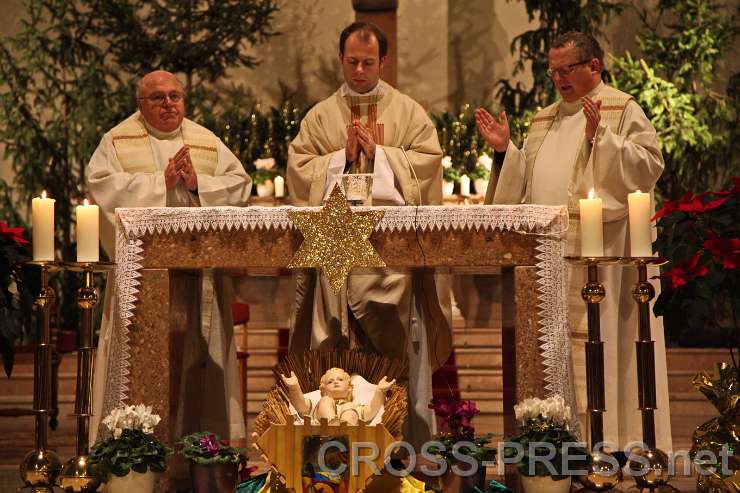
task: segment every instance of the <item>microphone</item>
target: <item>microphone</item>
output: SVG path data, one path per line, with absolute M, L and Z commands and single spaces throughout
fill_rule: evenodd
M 417 186 L 418 195 L 419 201 L 419 206 L 424 205 L 422 200 L 420 184 L 418 178 L 410 160 L 403 145 L 400 146 L 400 147 L 410 169 L 416 182 Z

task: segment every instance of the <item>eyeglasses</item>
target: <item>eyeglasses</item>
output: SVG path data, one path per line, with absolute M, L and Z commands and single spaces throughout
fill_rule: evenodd
M 566 77 L 571 74 L 576 67 L 586 64 L 591 62 L 591 58 L 586 60 L 581 61 L 562 67 L 556 69 L 550 68 L 546 71 L 548 77 L 552 78 L 556 74 L 562 78 Z
M 184 96 L 182 92 L 173 91 L 167 94 L 163 93 L 155 93 L 149 96 L 141 97 L 136 98 L 142 100 L 147 100 L 152 104 L 156 106 L 162 106 L 168 98 L 170 102 L 176 104 L 183 100 Z

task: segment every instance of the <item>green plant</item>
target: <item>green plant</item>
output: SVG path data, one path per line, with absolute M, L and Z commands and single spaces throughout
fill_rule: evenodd
M 681 197 L 686 191 L 696 193 L 705 190 L 715 190 L 727 185 L 731 176 L 740 174 L 738 126 L 740 102 L 740 77 L 736 72 L 723 76 L 724 62 L 730 54 L 739 29 L 737 20 L 740 7 L 733 8 L 714 0 L 659 0 L 655 8 L 637 12 L 642 22 L 642 33 L 636 38 L 643 57 L 638 61 L 628 54 L 613 59 L 612 83 L 635 97 L 655 126 L 661 141 L 666 170 L 655 187 L 659 197 L 667 199 Z
M 488 153 L 492 152 L 479 134 L 476 127 L 474 109 L 470 104 L 465 104 L 455 113 L 445 111 L 441 114 L 434 114 L 430 115 L 437 129 L 443 154 L 451 158 L 451 165 L 443 168 L 447 170 L 453 168 L 457 170 L 457 176 L 451 171 L 446 171 L 451 179 L 445 178 L 446 181 L 458 181 L 460 174 L 467 174 L 475 169 L 478 157 L 483 153 Z
M 269 180 L 271 180 L 275 177 L 277 173 L 273 170 L 263 169 L 257 169 L 249 173 L 255 185 L 263 184 Z
M 740 353 L 740 297 L 736 294 L 740 283 L 740 177 L 734 177 L 734 188 L 727 191 L 702 193 L 694 196 L 688 192 L 682 199 L 666 202 L 656 215 L 661 233 L 655 243 L 655 249 L 670 260 L 661 276 L 664 288 L 655 302 L 654 312 L 666 320 L 666 336 L 672 344 L 696 344 L 697 335 L 713 346 L 730 347 L 734 367 L 738 368 Z
M 515 413 L 519 426 L 519 434 L 505 439 L 504 456 L 509 459 L 514 458 L 523 453 L 516 465 L 521 474 L 527 476 L 552 476 L 555 480 L 567 477 L 566 470 L 582 470 L 586 466 L 587 450 L 580 445 L 569 429 L 571 411 L 560 395 L 542 400 L 537 398 L 526 399 L 515 406 Z M 541 457 L 552 457 L 547 461 L 543 461 Z M 510 446 L 517 443 L 520 447 Z M 554 449 L 554 457 L 550 449 Z
M 184 457 L 196 463 L 205 465 L 212 464 L 237 464 L 243 462 L 246 458 L 244 449 L 231 447 L 227 441 L 221 440 L 219 436 L 206 431 L 207 432 L 197 432 L 184 437 L 181 443 L 183 447 L 181 452 Z
M 160 422 L 160 417 L 151 412 L 151 406 L 140 405 L 134 406 L 127 406 L 115 409 L 104 419 L 103 423 L 113 435 L 109 438 L 97 441 L 91 449 L 90 460 L 99 476 L 105 481 L 112 475 L 119 476 L 124 476 L 133 471 L 144 474 L 148 471 L 157 472 L 163 472 L 167 469 L 166 459 L 173 451 L 160 442 L 153 434 L 153 428 Z
M 434 410 L 441 432 L 437 439 L 443 446 L 432 445 L 428 448 L 429 452 L 443 459 L 451 465 L 457 462 L 456 454 L 471 457 L 479 464 L 489 461 L 493 461 L 496 455 L 496 450 L 488 447 L 492 439 L 492 434 L 476 437 L 474 428 L 471 424 L 471 420 L 479 412 L 474 401 L 470 400 L 461 400 L 454 398 L 433 398 L 428 407 Z
M 457 167 L 453 166 L 452 157 L 450 156 L 444 156 L 442 160 L 443 174 L 443 180 L 446 182 L 455 182 L 459 181 L 461 175 L 460 171 Z

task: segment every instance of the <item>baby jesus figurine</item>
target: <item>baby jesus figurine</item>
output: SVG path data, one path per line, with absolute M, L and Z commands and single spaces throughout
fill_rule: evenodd
M 349 375 L 344 369 L 334 367 L 326 371 L 320 380 L 321 398 L 314 408 L 311 401 L 305 397 L 295 374 L 291 372 L 290 376 L 281 375 L 283 381 L 288 389 L 288 396 L 292 405 L 301 416 L 309 416 L 314 424 L 319 424 L 321 419 L 327 419 L 330 425 L 337 425 L 342 422 L 352 425 L 357 425 L 360 420 L 366 423 L 371 422 L 385 402 L 386 393 L 395 382 L 395 379 L 389 382 L 385 376 L 378 383 L 369 406 L 353 403 L 353 387 Z

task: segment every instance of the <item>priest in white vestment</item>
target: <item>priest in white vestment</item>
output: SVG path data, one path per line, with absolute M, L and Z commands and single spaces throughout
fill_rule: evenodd
M 320 206 L 344 172 L 366 167 L 373 171 L 372 201 L 375 206 L 433 205 L 442 203 L 442 154 L 435 127 L 421 106 L 380 79 L 387 48 L 386 36 L 371 23 L 353 23 L 341 33 L 338 53 L 346 82 L 332 95 L 317 104 L 302 121 L 300 131 L 289 147 L 287 182 L 293 204 L 299 206 Z M 351 273 L 346 285 L 346 301 L 332 292 L 323 273 L 305 272 L 297 276 L 296 312 L 290 346 L 292 351 L 357 346 L 391 357 L 409 361 L 409 412 L 411 428 L 403 434 L 411 443 L 421 443 L 430 437 L 433 416 L 427 406 L 431 398 L 431 372 L 446 362 L 451 350 L 451 311 L 449 285 L 446 278 L 427 272 L 413 274 L 395 269 Z M 343 330 L 342 318 L 349 319 L 350 330 Z
M 185 118 L 184 91 L 179 81 L 170 72 L 156 71 L 142 77 L 137 96 L 138 111 L 104 135 L 85 172 L 91 197 L 101 210 L 101 242 L 110 259 L 115 259 L 115 209 L 119 207 L 163 207 L 246 206 L 251 189 L 251 180 L 234 154 L 209 130 Z M 240 398 L 231 307 L 233 287 L 228 277 L 206 270 L 194 284 L 193 303 L 200 303 L 202 326 L 187 331 L 182 356 L 182 368 L 175 436 L 196 431 L 209 430 L 232 440 L 246 436 Z M 105 294 L 104 311 L 95 365 L 93 402 L 94 414 L 91 426 L 91 444 L 95 440 L 100 422 L 111 409 L 115 399 L 107 385 L 107 376 L 114 359 L 110 353 L 113 334 L 115 278 L 109 274 Z
M 492 172 L 485 203 L 504 204 L 528 203 L 550 205 L 567 205 L 570 217 L 567 250 L 568 255 L 580 255 L 578 199 L 585 198 L 592 187 L 603 200 L 605 256 L 629 256 L 628 206 L 627 194 L 638 190 L 651 193 L 664 168 L 655 129 L 633 97 L 602 83 L 603 51 L 593 37 L 580 33 L 569 33 L 557 39 L 549 53 L 549 74 L 562 99 L 538 112 L 533 118 L 526 141 L 520 150 L 511 142 L 505 113 L 500 113 L 498 121 L 481 108 L 476 111 L 476 119 L 480 133 L 494 149 L 497 162 L 501 165 L 500 175 Z M 601 304 L 601 335 L 604 342 L 606 407 L 604 418 L 604 438 L 622 448 L 630 442 L 643 440 L 641 414 L 639 410 L 635 344 L 638 326 L 637 308 L 630 292 L 637 279 L 636 269 L 617 266 L 600 267 L 600 278 L 606 289 L 606 298 Z M 579 292 L 585 282 L 584 267 L 569 267 L 569 314 L 578 406 L 582 424 L 586 423 L 585 360 L 584 342 L 587 338 L 586 308 Z M 655 416 L 657 447 L 665 451 L 672 449 L 663 321 L 651 315 L 652 337 L 655 342 L 657 405 Z

